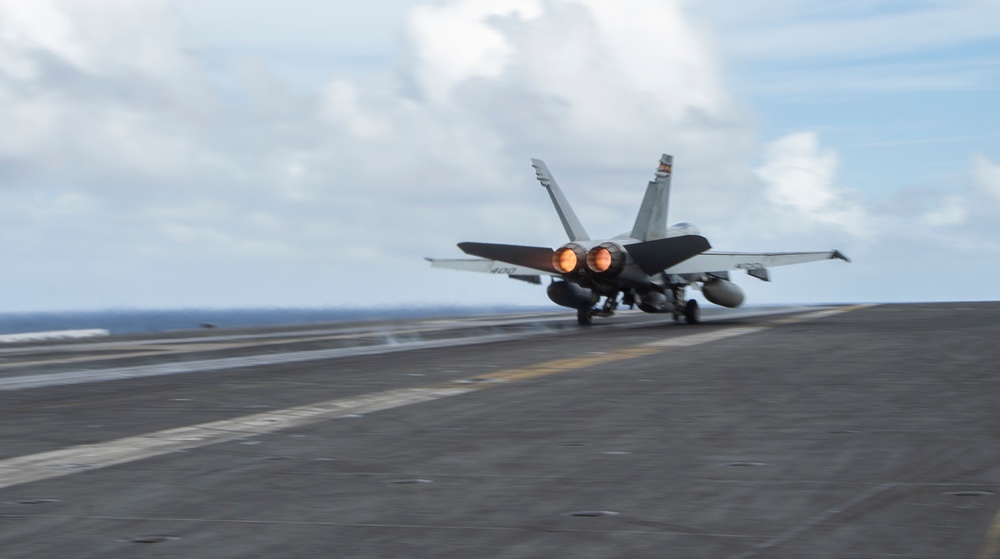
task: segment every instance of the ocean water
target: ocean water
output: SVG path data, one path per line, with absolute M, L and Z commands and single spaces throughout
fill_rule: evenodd
M 30 313 L 0 313 L 0 334 L 86 329 L 105 329 L 114 334 L 151 333 L 215 327 L 220 328 L 287 325 L 387 319 L 415 319 L 445 316 L 466 316 L 482 314 L 502 314 L 550 309 L 505 306 L 507 307 L 414 307 L 392 308 L 283 308 L 201 309 L 116 309 L 97 311 L 44 312 Z

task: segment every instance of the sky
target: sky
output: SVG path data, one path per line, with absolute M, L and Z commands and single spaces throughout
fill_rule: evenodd
M 1000 0 L 851 0 L 822 4 L 801 0 L 573 0 L 383 0 L 373 3 L 322 0 L 0 0 L 0 311 L 130 308 L 549 304 L 543 288 L 504 278 L 430 268 L 423 257 L 462 257 L 455 243 L 468 240 L 560 246 L 566 236 L 530 165 L 530 157 L 544 158 L 591 235 L 609 237 L 628 230 L 661 153 L 675 156 L 670 222 L 694 222 L 718 250 L 754 251 L 841 250 L 853 259 L 776 268 L 769 283 L 734 274 L 751 304 L 1000 300 Z

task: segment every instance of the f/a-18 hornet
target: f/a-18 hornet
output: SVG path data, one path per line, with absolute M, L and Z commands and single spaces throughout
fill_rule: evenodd
M 839 251 L 766 253 L 749 253 L 710 251 L 711 246 L 696 227 L 686 222 L 666 227 L 673 156 L 663 154 L 653 180 L 649 183 L 632 230 L 609 239 L 592 239 L 587 233 L 543 161 L 531 159 L 538 181 L 546 188 L 570 240 L 558 248 L 472 242 L 459 242 L 458 247 L 476 259 L 428 259 L 434 267 L 507 275 L 512 278 L 540 284 L 542 274 L 553 277 L 546 294 L 555 304 L 576 309 L 579 325 L 590 325 L 594 316 L 611 317 L 620 303 L 648 313 L 672 313 L 675 321 L 698 323 L 700 316 L 697 300 L 686 298 L 686 287 L 698 285 L 705 299 L 720 306 L 735 308 L 744 302 L 744 292 L 729 277 L 729 270 L 745 270 L 753 277 L 770 282 L 769 267 L 832 259 L 850 260 Z M 603 305 L 597 306 L 603 296 Z

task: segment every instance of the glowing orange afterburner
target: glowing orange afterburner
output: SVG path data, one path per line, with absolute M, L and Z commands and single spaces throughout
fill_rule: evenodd
M 596 247 L 588 256 L 588 267 L 595 272 L 605 272 L 610 268 L 612 261 L 612 256 L 608 249 L 603 247 Z
M 586 256 L 586 265 L 589 270 L 604 277 L 615 277 L 622 273 L 625 267 L 626 261 L 626 254 L 621 246 L 612 242 L 605 242 L 598 246 L 591 249 Z
M 569 273 L 575 270 L 579 262 L 579 260 L 573 249 L 568 247 L 564 247 L 559 249 L 554 253 L 552 263 L 554 268 L 558 271 L 564 273 Z

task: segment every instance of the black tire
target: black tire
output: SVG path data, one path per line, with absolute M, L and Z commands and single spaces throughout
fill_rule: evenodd
M 696 324 L 700 322 L 700 309 L 697 301 L 693 299 L 687 301 L 687 303 L 685 307 L 684 314 L 687 324 Z
M 591 312 L 589 308 L 585 308 L 581 309 L 578 309 L 577 318 L 579 326 L 590 326 L 592 323 L 592 316 Z

